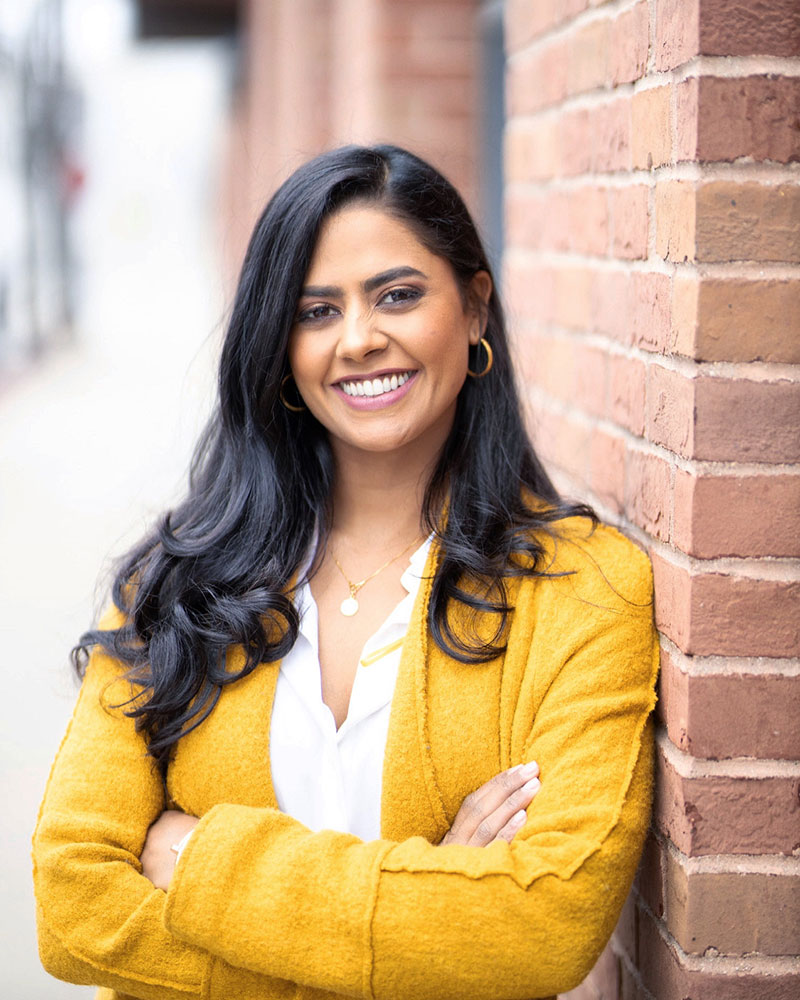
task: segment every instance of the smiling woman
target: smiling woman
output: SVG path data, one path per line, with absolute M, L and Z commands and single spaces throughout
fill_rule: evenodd
M 298 389 L 313 415 L 326 427 L 334 453 L 341 460 L 341 449 L 373 451 L 396 450 L 395 459 L 431 465 L 440 453 L 453 425 L 457 398 L 467 376 L 469 346 L 479 342 L 493 285 L 486 270 L 478 270 L 463 293 L 447 260 L 429 251 L 408 226 L 377 206 L 356 202 L 327 217 L 320 232 L 289 343 L 289 360 Z
M 652 755 L 651 711 L 657 658 L 647 557 L 585 508 L 560 499 L 535 455 L 521 418 L 500 304 L 479 237 L 460 196 L 432 167 L 400 148 L 335 149 L 300 168 L 277 192 L 255 226 L 221 358 L 218 409 L 198 447 L 186 499 L 119 565 L 111 610 L 75 651 L 84 679 L 76 714 L 53 769 L 33 844 L 41 955 L 53 975 L 107 987 L 102 997 L 308 998 L 344 995 L 391 1000 L 549 996 L 578 984 L 609 937 L 633 877 L 648 820 Z

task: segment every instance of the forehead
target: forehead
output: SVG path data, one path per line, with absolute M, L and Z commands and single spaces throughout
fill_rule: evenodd
M 307 276 L 308 283 L 330 283 L 350 276 L 362 278 L 400 265 L 409 264 L 427 273 L 432 270 L 439 273 L 442 269 L 449 272 L 448 263 L 428 250 L 408 225 L 379 207 L 361 204 L 356 204 L 343 207 L 328 217 L 322 225 Z

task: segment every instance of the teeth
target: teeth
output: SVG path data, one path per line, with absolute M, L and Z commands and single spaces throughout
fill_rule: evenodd
M 379 396 L 387 392 L 395 390 L 405 384 L 411 376 L 411 371 L 399 375 L 395 374 L 371 380 L 341 382 L 341 389 L 349 396 Z

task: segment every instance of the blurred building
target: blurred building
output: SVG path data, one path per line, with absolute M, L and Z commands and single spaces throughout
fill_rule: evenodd
M 49 345 L 70 337 L 74 310 L 73 257 L 70 240 L 69 223 L 71 208 L 82 182 L 82 170 L 77 156 L 80 101 L 65 69 L 61 0 L 23 0 L 0 7 L 0 206 L 3 214 L 0 229 L 0 373 L 41 353 Z
M 168 0 L 138 0 L 140 36 L 163 37 L 229 34 L 238 39 L 237 69 L 232 84 L 232 108 L 224 189 L 226 244 L 231 272 L 236 271 L 253 223 L 273 189 L 301 162 L 326 148 L 349 142 L 393 142 L 418 152 L 443 170 L 464 194 L 482 222 L 489 246 L 497 262 L 502 248 L 503 3 L 496 0 L 263 0 Z

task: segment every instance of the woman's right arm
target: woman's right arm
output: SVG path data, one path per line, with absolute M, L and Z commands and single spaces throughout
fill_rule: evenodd
M 208 953 L 176 940 L 163 926 L 165 898 L 141 873 L 140 855 L 148 828 L 164 808 L 163 786 L 132 720 L 107 707 L 130 697 L 130 688 L 119 680 L 121 666 L 97 649 L 92 655 L 73 717 L 50 774 L 33 841 L 34 875 L 40 955 L 45 969 L 56 977 L 72 982 L 106 986 L 136 997 L 168 1000 L 203 995 L 211 960 Z

